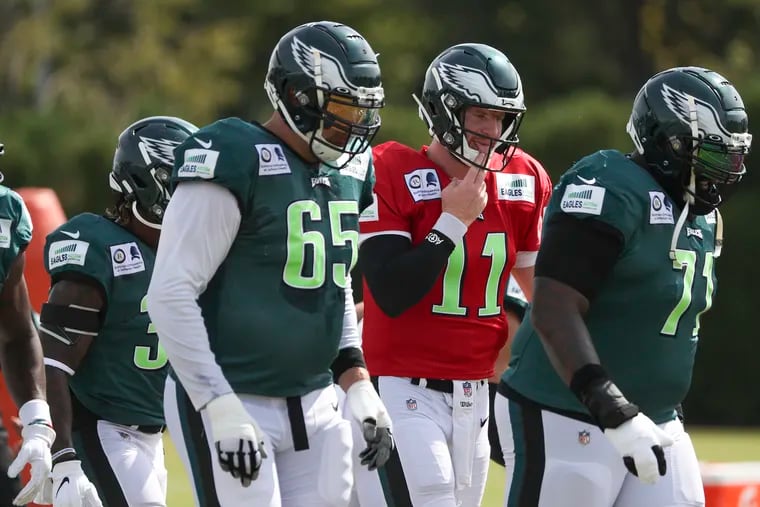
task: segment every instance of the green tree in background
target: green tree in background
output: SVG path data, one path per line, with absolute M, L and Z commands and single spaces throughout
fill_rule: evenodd
M 627 151 L 632 148 L 624 128 L 635 92 L 655 71 L 678 65 L 702 65 L 723 73 L 738 86 L 749 110 L 750 127 L 760 120 L 760 37 L 760 3 L 756 0 L 628 0 L 621 2 L 587 2 L 580 0 L 473 0 L 466 2 L 447 0 L 279 0 L 272 2 L 237 0 L 7 0 L 0 1 L 0 137 L 8 153 L 2 162 L 7 184 L 51 186 L 57 191 L 68 214 L 106 207 L 110 197 L 103 191 L 118 132 L 137 117 L 156 114 L 177 115 L 201 125 L 227 115 L 261 120 L 272 111 L 262 87 L 271 49 L 282 34 L 300 23 L 328 18 L 347 23 L 365 35 L 380 56 L 388 102 L 377 142 L 395 138 L 417 146 L 429 138 L 410 95 L 420 88 L 427 64 L 443 49 L 458 42 L 475 41 L 494 45 L 507 53 L 522 75 L 528 110 L 520 135 L 524 147 L 543 162 L 555 180 L 576 159 L 597 149 L 611 147 Z M 726 247 L 717 271 L 720 279 L 715 308 L 704 320 L 695 385 L 687 404 L 690 419 L 702 422 L 760 424 L 760 396 L 742 386 L 755 385 L 754 346 L 759 333 L 752 317 L 760 270 L 752 260 L 760 246 L 752 221 L 759 190 L 755 169 L 760 170 L 760 155 L 749 155 L 749 173 L 738 194 L 725 206 Z

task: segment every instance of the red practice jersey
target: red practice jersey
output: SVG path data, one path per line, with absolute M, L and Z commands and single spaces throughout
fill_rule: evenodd
M 502 304 L 509 273 L 519 258 L 524 267 L 533 264 L 540 240 L 540 224 L 551 187 L 548 176 L 538 162 L 520 150 L 503 173 L 489 173 L 486 177 L 488 202 L 481 216 L 469 227 L 464 239 L 451 254 L 446 267 L 423 299 L 396 318 L 388 317 L 376 304 L 368 286 L 364 290 L 363 348 L 369 371 L 373 375 L 438 378 L 463 380 L 488 378 L 493 374 L 494 362 L 507 337 L 507 324 Z M 360 223 L 362 240 L 380 234 L 401 235 L 410 239 L 415 246 L 422 242 L 441 214 L 441 190 L 449 184 L 450 178 L 427 157 L 427 148 L 417 151 L 396 142 L 388 142 L 373 148 L 376 179 L 374 204 L 362 216 Z

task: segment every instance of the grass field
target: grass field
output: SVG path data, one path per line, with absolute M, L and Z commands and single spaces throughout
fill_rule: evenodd
M 760 429 L 707 428 L 697 427 L 690 427 L 689 432 L 692 437 L 700 460 L 707 461 L 753 461 L 760 460 Z M 168 507 L 192 507 L 193 503 L 191 489 L 184 470 L 171 443 L 170 439 L 166 437 L 166 457 L 169 474 Z M 483 507 L 501 507 L 504 479 L 501 467 L 493 466 L 491 470 L 484 500 Z

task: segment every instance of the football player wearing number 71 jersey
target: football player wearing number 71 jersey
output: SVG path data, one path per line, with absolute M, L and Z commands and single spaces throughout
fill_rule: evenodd
M 745 174 L 744 158 L 751 146 L 747 115 L 739 92 L 722 76 L 704 68 L 688 67 L 665 70 L 647 81 L 636 96 L 627 129 L 636 149 L 630 154 L 604 149 L 581 159 L 561 177 L 547 211 L 542 244 L 536 264 L 533 304 L 514 339 L 510 364 L 500 384 L 494 408 L 508 476 L 505 506 L 671 507 L 704 505 L 704 495 L 695 450 L 676 412 L 689 388 L 702 315 L 710 308 L 715 287 L 714 265 L 722 245 L 720 206 Z
M 495 359 L 507 340 L 507 322 L 503 305 L 505 287 L 511 270 L 530 298 L 533 265 L 538 247 L 539 226 L 543 205 L 534 206 L 545 194 L 546 176 L 535 160 L 517 148 L 517 132 L 525 109 L 520 76 L 502 52 L 483 44 L 461 44 L 445 50 L 428 67 L 420 100 L 420 114 L 434 137 L 430 145 L 418 151 L 393 141 L 374 148 L 376 171 L 375 203 L 361 218 L 360 266 L 366 281 L 363 339 L 370 374 L 378 376 L 379 392 L 393 419 L 402 474 L 393 460 L 385 467 L 393 506 L 473 507 L 481 504 L 490 456 L 488 437 L 489 401 L 488 379 L 494 374 Z
M 60 507 L 81 507 L 143 505 L 166 506 L 167 477 L 162 440 L 164 425 L 162 398 L 168 363 L 148 315 L 146 297 L 164 212 L 169 198 L 168 184 L 173 164 L 173 149 L 198 128 L 176 117 L 147 117 L 128 126 L 119 137 L 108 182 L 114 196 L 114 206 L 103 215 L 86 213 L 75 216 L 47 236 L 45 247 L 46 267 L 51 277 L 52 287 L 40 315 L 40 333 L 44 351 L 49 399 L 57 436 L 52 447 L 52 479 L 36 501 Z

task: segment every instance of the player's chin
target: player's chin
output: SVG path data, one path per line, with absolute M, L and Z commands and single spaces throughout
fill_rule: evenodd
M 484 171 L 497 173 L 503 171 L 504 168 L 499 164 L 489 164 L 490 160 L 490 154 L 480 153 L 478 157 L 476 157 L 471 166 Z

